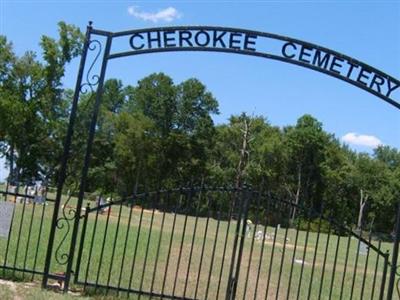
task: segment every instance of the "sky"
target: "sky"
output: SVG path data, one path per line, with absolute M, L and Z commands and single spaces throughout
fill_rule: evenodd
M 15 52 L 20 55 L 29 50 L 36 51 L 41 56 L 39 42 L 42 35 L 57 37 L 57 22 L 62 21 L 79 26 L 83 32 L 90 19 L 95 28 L 110 31 L 118 31 L 159 26 L 186 25 L 211 25 L 240 28 L 261 31 L 283 35 L 317 44 L 353 57 L 399 79 L 400 75 L 400 1 L 360 1 L 344 0 L 332 1 L 172 1 L 94 1 L 84 0 L 56 1 L 0 0 L 0 34 L 4 35 L 13 43 Z M 216 123 L 226 122 L 230 115 L 245 112 L 266 117 L 273 125 L 283 126 L 294 124 L 299 117 L 305 114 L 311 114 L 322 122 L 325 130 L 332 133 L 355 150 L 370 152 L 379 144 L 400 148 L 400 111 L 373 95 L 335 78 L 301 67 L 261 58 L 219 53 L 178 52 L 141 55 L 112 61 L 107 68 L 107 78 L 119 78 L 126 84 L 135 84 L 140 79 L 154 72 L 164 72 L 173 78 L 176 84 L 192 77 L 200 79 L 219 101 L 220 114 L 213 117 Z M 65 87 L 74 88 L 78 68 L 78 58 L 68 66 L 64 82 Z M 0 168 L 0 179 L 4 178 L 5 170 Z

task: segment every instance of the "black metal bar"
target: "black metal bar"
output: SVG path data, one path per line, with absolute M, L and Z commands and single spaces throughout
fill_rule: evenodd
M 176 204 L 173 221 L 170 238 L 168 251 L 167 258 L 164 271 L 164 275 L 162 287 L 161 292 L 161 294 L 164 294 L 165 285 L 167 276 L 167 272 L 169 264 L 170 257 L 173 240 L 175 229 L 176 221 L 177 217 L 178 209 L 180 206 L 181 202 L 181 198 L 182 196 L 180 194 L 179 200 Z M 168 193 L 168 200 L 169 198 L 169 191 Z
M 81 235 L 80 242 L 77 259 L 74 277 L 74 283 L 76 284 L 78 281 L 82 256 L 84 245 L 84 244 L 86 237 L 86 231 L 88 219 L 88 216 L 90 207 L 90 203 L 88 201 L 85 211 L 84 220 Z
M 33 199 L 36 197 L 34 196 L 21 194 L 21 193 L 14 192 L 10 192 L 0 191 L 0 195 L 1 194 L 5 196 L 9 195 L 13 196 L 17 196 L 24 197 L 30 199 L 34 200 Z M 55 202 L 55 199 L 47 198 L 46 197 L 46 201 L 51 202 Z
M 396 205 L 398 205 L 397 215 L 396 218 L 395 235 L 392 253 L 392 259 L 391 264 L 389 281 L 388 286 L 387 299 L 390 300 L 392 299 L 396 275 L 397 270 L 398 266 L 399 247 L 400 243 L 400 202 Z
M 179 254 L 176 269 L 172 294 L 174 297 L 176 288 L 177 282 L 179 269 L 182 255 L 183 244 L 184 242 L 186 229 L 188 216 L 188 212 L 190 203 L 189 204 L 187 200 L 186 202 L 187 202 L 186 206 L 186 210 L 183 228 L 182 236 L 181 240 Z M 187 195 L 188 194 L 185 194 L 185 199 Z
M 206 299 L 208 299 L 208 295 L 210 284 L 211 277 L 212 273 L 212 270 L 214 266 L 214 261 L 215 257 L 216 247 L 218 241 L 219 229 L 220 225 L 221 211 L 219 210 L 217 214 L 217 223 L 215 235 L 214 242 L 211 259 L 209 272 L 206 289 L 205 298 Z
M 269 288 L 270 284 L 271 275 L 272 271 L 273 261 L 275 250 L 276 239 L 277 237 L 278 232 L 277 225 L 275 228 L 273 242 L 270 259 L 268 275 L 266 291 L 265 295 L 265 299 L 269 298 L 268 297 Z
M 288 287 L 287 295 L 286 299 L 289 300 L 290 298 L 291 283 L 292 281 L 293 270 L 295 262 L 295 257 L 297 248 L 297 244 L 299 235 L 300 226 L 300 222 L 299 220 L 296 229 L 296 234 L 295 238 L 293 254 L 291 263 L 291 267 L 289 276 Z
M 190 268 L 191 264 L 193 251 L 196 233 L 197 229 L 199 209 L 200 208 L 202 192 L 200 192 L 198 197 L 197 208 L 196 206 L 195 217 L 195 223 L 193 228 L 193 232 L 191 245 L 190 250 L 188 264 L 184 289 L 183 297 L 187 296 L 186 295 L 186 292 L 189 279 Z M 190 192 L 189 197 L 189 203 L 193 202 L 192 201 L 192 192 Z
M 375 299 L 374 298 L 375 289 L 377 273 L 380 256 L 378 252 L 377 254 L 375 266 L 374 276 L 373 281 L 371 295 L 371 300 Z M 381 246 L 381 240 L 379 240 L 378 247 L 380 250 Z
M 153 195 L 152 207 L 153 205 L 151 218 L 149 232 L 147 241 L 145 255 L 142 270 L 142 274 L 141 279 L 140 286 L 139 290 L 142 291 L 145 273 L 147 262 L 149 249 L 151 240 L 151 236 L 152 232 L 154 219 L 155 209 L 155 204 L 154 197 Z M 146 203 L 147 198 L 145 197 L 144 199 Z M 140 294 L 139 296 L 139 300 L 140 300 Z
M 101 270 L 103 257 L 104 253 L 105 245 L 107 237 L 108 230 L 109 224 L 110 214 L 110 210 L 108 210 L 107 215 L 107 217 L 104 231 L 102 244 L 100 256 L 98 266 L 96 280 L 96 284 L 98 284 L 99 280 L 100 272 Z M 96 289 L 97 291 L 97 288 Z
M 79 225 L 79 218 L 81 211 L 86 185 L 87 176 L 89 168 L 91 157 L 92 147 L 95 133 L 96 129 L 97 119 L 100 107 L 104 81 L 107 64 L 107 58 L 110 51 L 112 39 L 108 36 L 106 43 L 100 74 L 96 95 L 96 99 L 92 117 L 86 151 L 85 155 L 84 164 L 81 175 L 80 186 L 77 203 L 74 222 L 69 253 L 69 259 L 67 264 L 67 268 L 65 273 L 64 292 L 67 292 L 69 287 L 69 282 L 71 275 L 73 259 L 76 244 L 77 236 Z
M 112 36 L 113 33 L 108 31 L 96 29 L 92 29 L 92 34 L 100 35 L 108 37 Z
M 117 225 L 115 233 L 115 237 L 113 243 L 113 248 L 110 262 L 108 278 L 107 279 L 107 288 L 110 284 L 111 274 L 114 263 L 114 259 L 116 246 L 118 237 L 119 230 L 121 217 L 122 209 L 122 203 L 120 203 L 120 207 L 118 216 Z M 108 292 L 108 288 L 106 291 L 106 295 Z M 110 210 L 109 211 L 110 213 Z
M 319 243 L 321 226 L 321 223 L 322 219 L 320 214 L 319 218 L 318 227 L 317 237 L 315 247 L 315 249 L 313 261 L 311 272 L 311 276 L 308 291 L 308 299 L 310 299 L 311 295 L 313 280 L 314 272 L 315 268 L 315 264 L 317 256 Z
M 309 213 L 308 212 L 307 219 L 308 217 L 308 222 L 307 227 L 305 241 L 303 254 L 301 266 L 300 276 L 299 280 L 299 284 L 297 294 L 297 299 L 300 299 L 300 294 L 302 282 L 302 278 L 303 274 L 305 261 L 307 249 L 309 235 L 310 229 L 311 217 Z
M 228 278 L 228 282 L 226 294 L 226 300 L 231 300 L 232 298 L 232 294 L 234 286 L 234 281 L 237 280 L 233 277 L 233 273 L 237 254 L 237 248 L 238 240 L 240 236 L 241 220 L 244 199 L 243 190 L 239 190 L 238 192 L 240 192 L 240 197 L 237 197 L 237 193 L 235 193 L 235 197 L 240 198 L 240 206 L 238 214 L 238 219 L 236 225 L 235 233 L 235 237 L 232 252 L 231 261 L 229 274 Z
M 228 217 L 228 221 L 225 238 L 223 251 L 221 263 L 221 267 L 219 277 L 217 289 L 217 296 L 215 297 L 219 298 L 219 294 L 221 285 L 225 258 L 227 247 L 231 222 L 232 217 L 232 213 L 235 205 L 236 197 L 233 198 L 229 197 L 230 199 L 230 204 L 229 202 L 230 207 Z M 233 194 L 231 193 L 228 195 L 230 196 Z
M 197 279 L 195 291 L 194 298 L 197 299 L 197 295 L 200 282 L 200 279 L 203 261 L 204 253 L 207 237 L 208 228 L 209 224 L 210 214 L 210 210 L 209 208 L 207 215 L 207 217 L 204 232 L 202 247 L 200 256 L 199 269 L 197 276 Z M 207 202 L 206 207 L 209 207 L 211 197 L 208 195 L 206 195 L 207 199 Z
M 249 279 L 249 275 L 251 267 L 252 259 L 253 255 L 254 243 L 255 239 L 255 235 L 257 231 L 257 227 L 259 222 L 260 212 L 259 213 L 260 203 L 260 195 L 258 192 L 257 199 L 257 210 L 254 229 L 252 236 L 252 239 L 250 249 L 248 262 L 248 266 L 245 279 L 245 285 L 243 291 L 243 300 L 247 299 L 246 298 L 246 293 Z M 245 222 L 244 226 L 247 226 L 247 220 L 245 220 Z
M 130 206 L 130 210 L 129 214 L 128 221 L 125 238 L 123 254 L 122 253 L 122 258 L 120 272 L 118 282 L 118 288 L 122 287 L 121 286 L 121 282 L 124 265 L 125 262 L 126 250 L 128 242 L 129 235 L 132 217 L 134 205 L 135 205 L 135 199 L 137 198 L 133 198 L 132 204 Z
M 85 282 L 84 289 L 86 289 L 86 285 L 89 273 L 90 267 L 91 258 L 93 249 L 94 242 L 95 236 L 97 231 L 95 230 L 97 229 L 98 217 L 100 210 L 97 210 L 96 212 L 91 239 L 91 242 L 88 256 L 86 269 L 85 278 Z M 88 210 L 88 213 L 90 213 L 90 210 Z
M 19 226 L 19 230 L 18 234 L 17 243 L 15 251 L 14 263 L 13 266 L 16 267 L 17 260 L 19 252 L 19 247 L 21 235 L 23 224 L 25 211 L 26 203 L 25 199 L 24 198 L 22 212 Z M 27 191 L 27 185 L 25 188 L 25 195 Z M 15 272 L 13 272 L 13 277 L 15 274 Z
M 327 257 L 328 252 L 329 248 L 330 237 L 331 233 L 331 223 L 329 223 L 329 225 L 327 239 L 324 256 L 324 259 L 322 271 L 320 284 L 319 293 L 318 299 L 321 299 L 322 290 L 323 286 L 325 272 Z
M 238 281 L 240 273 L 242 257 L 243 255 L 244 243 L 246 235 L 246 223 L 248 218 L 248 214 L 249 206 L 251 199 L 249 195 L 250 195 L 250 191 L 246 189 L 243 193 L 244 193 L 244 213 L 242 218 L 241 216 L 242 222 L 241 237 L 239 246 L 237 262 L 236 263 L 235 280 L 234 280 L 232 292 L 231 297 L 235 300 L 236 296 Z M 239 221 L 240 223 L 240 218 Z
M 27 241 L 26 245 L 24 261 L 23 268 L 26 269 L 26 266 L 28 254 L 29 245 L 30 243 L 32 230 L 33 220 L 35 212 L 36 203 L 33 203 L 32 207 L 32 211 L 31 218 L 29 224 L 29 228 Z M 38 251 L 38 249 L 35 250 Z M 24 272 L 23 275 L 24 277 Z
M 389 263 L 389 254 L 387 251 L 386 254 L 384 257 L 384 270 L 383 270 L 381 286 L 379 299 L 381 300 L 384 298 L 385 286 L 387 274 L 387 270 Z M 388 300 L 392 300 L 392 295 L 389 294 L 390 290 L 388 290 L 387 297 Z
M 20 267 L 6 266 L 0 266 L 0 269 L 13 271 L 14 273 L 15 271 L 20 272 L 29 273 L 39 275 L 44 275 L 44 272 L 28 269 L 18 268 Z
M 264 219 L 265 228 L 264 230 L 262 242 L 260 254 L 260 259 L 259 261 L 257 275 L 255 284 L 254 299 L 255 300 L 257 299 L 258 285 L 260 277 L 262 263 L 264 254 L 265 244 L 265 240 L 267 233 L 269 221 L 269 217 L 268 214 L 270 210 L 270 200 L 269 202 L 267 198 L 267 208 L 265 212 L 265 221 Z
M 129 286 L 128 290 L 130 290 L 132 285 L 133 275 L 135 267 L 137 253 L 138 245 L 140 241 L 140 239 L 139 241 L 141 230 L 143 217 L 144 207 L 142 202 L 142 204 L 141 211 L 139 221 L 137 233 L 136 237 L 136 241 L 135 246 L 133 258 L 131 268 L 131 273 L 129 278 L 129 282 L 128 286 Z M 129 297 L 129 291 L 127 296 Z
M 350 290 L 350 300 L 352 300 L 353 296 L 354 287 L 357 273 L 358 262 L 359 256 L 359 252 L 360 248 L 361 240 L 358 240 L 357 247 L 356 256 L 355 261 L 353 274 L 352 281 L 352 286 Z M 362 229 L 360 229 L 360 237 L 362 234 Z
M 281 279 L 281 277 L 283 269 L 284 260 L 285 256 L 287 239 L 289 227 L 288 223 L 286 226 L 284 238 L 284 242 L 282 252 L 280 267 L 278 278 L 277 288 L 276 289 L 276 300 L 278 300 L 279 295 L 279 291 Z M 290 219 L 291 211 L 291 209 L 287 209 L 287 210 L 289 213 L 288 219 Z
M 90 38 L 92 27 L 90 22 L 87 28 L 86 35 L 77 78 L 73 99 L 67 132 L 64 144 L 63 154 L 61 158 L 61 163 L 57 185 L 57 190 L 49 237 L 49 239 L 45 263 L 44 274 L 42 281 L 42 286 L 44 289 L 47 285 L 53 249 L 57 221 L 62 195 L 62 191 L 66 177 L 66 173 L 73 132 L 77 111 L 78 103 L 82 81 L 83 74 L 85 66 L 88 48 L 90 42 Z
M 13 230 L 15 212 L 16 211 L 16 207 L 14 207 L 11 219 L 11 222 L 10 229 L 7 241 L 6 249 L 5 254 L 3 265 L 4 268 L 7 264 L 8 255 L 9 251 L 9 247 L 12 234 Z M 5 276 L 5 269 L 3 269 L 3 276 Z
M 340 299 L 344 298 L 343 297 L 343 295 L 345 280 L 347 268 L 348 259 L 349 255 L 349 252 L 351 240 L 351 236 L 349 236 L 348 239 L 346 254 L 344 270 L 343 273 L 342 282 L 340 294 Z
M 123 199 L 115 200 L 112 202 L 101 205 L 98 206 L 90 209 L 89 212 L 90 213 L 100 208 L 105 208 L 124 202 L 128 201 L 134 198 L 134 197 L 139 198 L 143 198 L 145 193 L 146 194 L 150 196 L 159 193 L 165 193 L 169 192 L 170 193 L 177 192 L 181 193 L 184 192 L 188 192 L 191 190 L 194 192 L 199 192 L 199 191 L 204 188 L 198 187 L 179 187 L 181 188 L 167 189 L 162 189 L 154 191 L 148 191 L 150 192 L 136 194 L 129 197 Z M 230 191 L 234 191 L 234 189 L 218 188 L 207 188 L 207 191 L 214 191 L 212 192 L 222 191 L 226 192 Z M 283 200 L 282 201 L 283 203 L 287 203 Z
M 365 263 L 363 278 L 362 284 L 361 291 L 360 299 L 363 299 L 364 293 L 365 283 L 367 275 L 368 264 L 370 251 L 370 250 L 369 246 L 367 250 L 367 255 Z M 372 229 L 370 229 L 369 240 L 369 242 L 371 242 L 372 234 Z
M 338 234 L 337 239 L 336 248 L 335 252 L 335 256 L 333 266 L 332 276 L 331 281 L 329 292 L 329 300 L 330 300 L 332 296 L 332 292 L 334 287 L 334 281 L 336 273 L 336 267 L 338 255 L 339 248 L 340 242 L 340 238 L 341 238 Z
M 46 204 L 45 201 L 42 205 L 42 210 L 41 219 L 39 227 L 38 239 L 36 245 L 36 251 L 33 266 L 33 270 L 37 269 L 36 268 L 38 254 L 39 250 L 39 246 L 41 238 L 43 224 L 45 208 L 46 208 Z M 46 189 L 46 193 L 44 196 L 46 200 L 47 191 Z M 33 273 L 32 280 L 34 279 L 34 275 Z
M 162 238 L 162 236 L 164 228 L 165 219 L 167 206 L 167 202 L 165 202 L 164 201 L 163 210 L 163 214 L 161 224 L 160 233 L 158 241 L 156 256 L 156 260 L 154 265 L 153 272 L 152 280 L 151 284 L 150 293 L 153 293 L 153 291 L 155 279 L 158 263 Z M 167 195 L 167 201 L 169 200 L 169 192 Z M 160 194 L 158 194 L 158 201 L 160 201 Z

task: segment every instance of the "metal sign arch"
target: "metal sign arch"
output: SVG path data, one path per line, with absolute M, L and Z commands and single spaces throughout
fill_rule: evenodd
M 399 109 L 400 109 L 400 80 L 380 70 L 349 56 L 321 46 L 297 39 L 270 33 L 229 27 L 207 26 L 176 26 L 172 27 L 159 27 L 118 32 L 114 33 L 93 29 L 91 33 L 108 36 L 111 40 L 128 37 L 128 50 L 111 52 L 107 57 L 108 60 L 129 56 L 154 53 L 187 51 L 196 52 L 218 52 L 253 56 L 275 60 L 307 68 L 347 82 L 378 97 Z M 281 43 L 280 51 L 262 48 L 261 42 L 268 42 Z
M 77 242 L 79 223 L 82 213 L 82 207 L 92 148 L 107 66 L 110 60 L 128 56 L 153 53 L 189 51 L 218 52 L 253 56 L 275 60 L 296 65 L 316 71 L 344 81 L 373 95 L 388 103 L 394 107 L 400 110 L 400 80 L 393 77 L 367 64 L 333 50 L 300 40 L 275 34 L 236 28 L 211 26 L 184 26 L 162 27 L 115 32 L 94 29 L 90 21 L 87 30 L 72 104 L 68 129 L 64 145 L 64 152 L 62 157 L 49 242 L 42 285 L 46 288 L 49 278 L 61 279 L 64 283 L 64 291 L 68 290 L 73 268 L 73 260 Z M 95 94 L 95 101 L 90 125 L 86 151 L 82 169 L 77 203 L 74 209 L 68 208 L 68 215 L 64 212 L 67 206 L 63 206 L 60 214 L 61 202 L 73 132 L 80 95 L 84 94 L 88 89 Z M 70 239 L 70 246 L 66 253 L 58 253 L 65 258 L 66 272 L 62 277 L 50 273 L 52 257 L 58 254 L 54 249 L 60 249 L 60 245 L 54 245 L 55 236 L 57 228 L 62 228 L 61 224 L 67 222 L 73 222 L 72 231 Z M 396 239 L 393 251 L 393 257 L 391 275 L 389 283 L 389 296 L 393 292 L 400 236 L 400 208 L 396 225 Z M 122 40 L 123 49 L 115 51 L 112 45 L 115 40 Z M 100 57 L 102 60 L 98 74 L 94 74 L 94 66 Z M 94 61 L 90 64 L 86 64 L 88 53 L 94 51 Z M 275 50 L 265 47 L 269 41 L 275 44 Z M 105 46 L 99 41 L 97 37 L 105 38 Z M 67 217 L 73 211 L 74 217 Z

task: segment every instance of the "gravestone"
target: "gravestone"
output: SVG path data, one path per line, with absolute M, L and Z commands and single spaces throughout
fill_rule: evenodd
M 10 230 L 12 217 L 15 205 L 14 203 L 10 202 L 0 202 L 0 237 L 8 238 L 9 232 Z
M 359 254 L 363 255 L 367 255 L 368 251 L 368 247 L 367 244 L 363 243 L 365 242 L 360 242 Z
M 45 197 L 43 196 L 36 195 L 35 197 L 34 195 L 33 202 L 39 204 L 44 204 L 45 200 Z

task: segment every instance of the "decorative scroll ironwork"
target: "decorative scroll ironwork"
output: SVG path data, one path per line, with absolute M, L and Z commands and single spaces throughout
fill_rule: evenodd
M 63 207 L 61 216 L 57 219 L 56 224 L 57 229 L 65 231 L 62 238 L 57 247 L 55 251 L 55 258 L 58 264 L 63 265 L 67 264 L 69 260 L 69 249 L 63 250 L 63 246 L 72 228 L 71 222 L 75 219 L 76 215 L 76 208 L 68 206 L 72 196 L 78 188 L 74 187 L 73 192 L 71 192 L 69 196 Z M 95 39 L 89 41 L 87 50 L 94 52 L 94 58 L 86 72 L 85 81 L 80 86 L 80 94 L 86 94 L 90 93 L 94 94 L 95 90 L 95 87 L 99 84 L 100 78 L 99 74 L 94 73 L 94 68 L 102 52 L 102 45 L 100 41 Z
M 69 207 L 68 204 L 71 198 L 73 193 L 70 193 L 70 194 L 62 209 L 62 217 L 61 217 L 56 221 L 56 225 L 57 229 L 62 230 L 66 225 L 66 230 L 64 233 L 64 235 L 56 249 L 55 254 L 55 258 L 58 264 L 63 265 L 65 265 L 68 261 L 69 257 L 68 253 L 62 253 L 62 246 L 64 243 L 70 231 L 71 227 L 70 222 L 74 219 L 76 211 L 76 209 L 72 207 Z
M 102 51 L 102 45 L 100 41 L 96 39 L 89 41 L 88 50 L 91 51 L 97 51 L 95 55 L 95 57 L 89 67 L 85 79 L 86 77 L 86 82 L 82 83 L 80 87 L 80 90 L 81 94 L 87 94 L 88 91 L 94 92 L 94 88 L 99 82 L 100 76 L 96 74 L 92 74 L 93 70 L 94 67 Z

